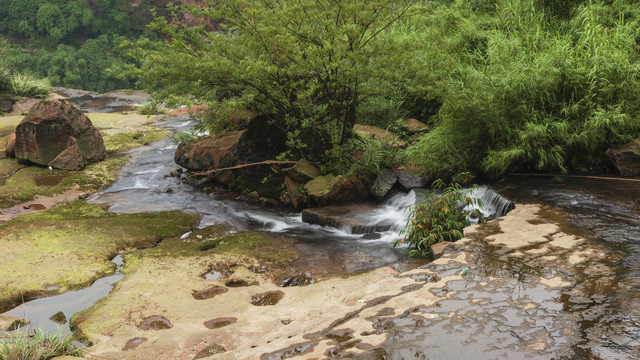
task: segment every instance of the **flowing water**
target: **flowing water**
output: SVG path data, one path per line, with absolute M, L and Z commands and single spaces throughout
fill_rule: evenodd
M 451 323 L 435 322 L 428 326 L 401 316 L 386 324 L 385 332 L 391 334 L 384 345 L 369 355 L 377 359 L 464 358 L 483 353 L 489 358 L 549 358 L 551 349 L 563 359 L 640 358 L 640 309 L 636 305 L 640 299 L 640 183 L 634 182 L 550 178 L 512 177 L 490 188 L 481 187 L 470 194 L 483 202 L 483 215 L 489 217 L 502 216 L 514 206 L 502 196 L 520 203 L 532 202 L 546 204 L 544 216 L 561 225 L 563 231 L 586 238 L 590 245 L 601 253 L 601 257 L 582 272 L 568 275 L 576 282 L 571 289 L 553 292 L 523 280 L 532 276 L 553 275 L 557 270 L 536 266 L 535 260 L 507 263 L 481 255 L 478 261 L 485 266 L 484 275 L 493 275 L 513 271 L 512 281 L 497 281 L 486 287 L 468 283 L 450 284 L 454 291 L 473 291 L 487 296 L 492 302 L 472 305 L 462 299 L 450 299 L 438 305 L 440 309 L 427 309 L 432 312 L 467 314 L 467 325 L 453 333 Z M 346 273 L 392 264 L 406 264 L 400 270 L 424 264 L 406 257 L 406 249 L 392 249 L 392 245 L 406 221 L 405 206 L 418 202 L 427 190 L 417 190 L 393 195 L 374 209 L 353 216 L 376 227 L 375 234 L 358 234 L 347 226 L 332 228 L 304 223 L 300 214 L 287 209 L 262 207 L 252 203 L 236 200 L 236 196 L 218 188 L 213 191 L 180 178 L 165 176 L 177 167 L 172 160 L 175 146 L 169 139 L 130 152 L 132 161 L 122 172 L 120 179 L 108 189 L 89 198 L 92 203 L 110 204 L 110 211 L 127 213 L 169 210 L 183 210 L 202 214 L 201 227 L 216 224 L 228 224 L 236 231 L 265 231 L 290 240 L 301 255 L 295 270 L 309 272 L 311 276 Z M 122 276 L 117 271 L 115 275 L 98 280 L 90 288 L 32 301 L 6 314 L 27 318 L 51 331 L 56 325 L 48 318 L 59 311 L 69 317 L 107 294 Z M 519 346 L 520 336 L 546 328 L 543 336 L 559 339 L 547 351 L 526 353 L 528 348 Z M 531 298 L 538 304 L 535 324 L 523 322 L 518 310 L 508 305 L 517 291 L 517 298 Z M 167 117 L 158 124 L 178 132 L 193 126 L 188 117 Z M 588 270 L 604 266 L 615 270 L 604 282 L 601 274 Z M 573 325 L 568 333 L 559 334 L 560 320 L 569 318 Z M 493 314 L 501 320 L 480 324 L 478 314 Z M 481 254 L 496 250 L 483 247 Z M 559 337 L 567 337 L 569 341 L 561 342 Z M 432 339 L 438 335 L 437 347 Z

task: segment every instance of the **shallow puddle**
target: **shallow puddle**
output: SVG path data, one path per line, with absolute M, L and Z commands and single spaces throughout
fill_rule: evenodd
M 218 318 L 210 320 L 204 322 L 205 327 L 209 329 L 215 329 L 230 325 L 237 322 L 237 318 L 233 317 L 220 317 L 222 318 Z
M 282 300 L 285 294 L 281 291 L 271 291 L 267 292 L 253 295 L 251 301 L 252 305 L 257 306 L 270 306 L 275 305 Z
M 129 340 L 122 349 L 122 351 L 132 351 L 137 349 L 139 345 L 140 345 L 148 340 L 147 338 L 141 337 L 136 337 Z
M 219 265 L 215 265 L 211 267 L 210 271 L 209 271 L 201 276 L 204 278 L 210 280 L 216 280 L 225 278 L 230 276 L 233 272 L 228 266 Z
M 169 329 L 173 327 L 173 326 L 169 320 L 162 316 L 156 315 L 145 318 L 137 327 L 142 330 L 160 330 Z
M 227 288 L 219 286 L 214 286 L 214 287 L 199 291 L 196 291 L 192 293 L 192 295 L 195 299 L 200 300 L 204 300 L 212 298 L 216 296 L 227 292 L 228 290 Z
M 41 186 L 54 186 L 59 184 L 65 178 L 69 176 L 70 175 L 45 175 L 47 176 L 42 176 L 35 179 L 35 181 L 36 185 Z

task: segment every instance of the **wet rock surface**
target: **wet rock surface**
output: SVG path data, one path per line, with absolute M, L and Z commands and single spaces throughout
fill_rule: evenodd
M 227 288 L 219 286 L 214 286 L 214 287 L 203 290 L 198 291 L 194 291 L 192 294 L 193 298 L 197 299 L 198 300 L 203 300 L 210 299 L 216 296 L 227 292 L 228 290 Z
M 144 330 L 163 330 L 172 328 L 173 326 L 169 320 L 162 316 L 155 315 L 146 318 L 142 320 L 142 321 L 138 326 L 139 329 Z
M 237 322 L 237 318 L 233 317 L 221 317 L 223 318 L 218 318 L 206 321 L 203 323 L 206 328 L 211 329 L 215 329 L 230 325 Z
M 302 211 L 302 221 L 310 224 L 314 224 L 322 226 L 329 226 L 341 229 L 347 229 L 354 234 L 367 234 L 378 231 L 384 231 L 389 229 L 393 225 L 381 223 L 374 224 L 358 215 L 364 212 L 368 212 L 376 209 L 376 204 L 366 204 L 339 205 L 311 208 L 306 209 Z
M 141 337 L 136 337 L 129 340 L 122 349 L 122 351 L 132 351 L 137 349 L 140 345 L 148 340 L 147 338 Z
M 281 291 L 270 291 L 264 293 L 256 294 L 251 297 L 251 304 L 255 306 L 271 306 L 275 305 L 279 302 L 284 298 L 285 293 Z

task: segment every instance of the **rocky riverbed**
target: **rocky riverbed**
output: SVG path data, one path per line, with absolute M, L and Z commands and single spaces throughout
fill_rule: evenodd
M 430 263 L 410 261 L 403 254 L 405 249 L 391 250 L 391 232 L 370 236 L 302 223 L 300 214 L 288 210 L 266 209 L 192 184 L 178 177 L 166 177 L 173 163 L 165 158 L 176 148 L 166 140 L 153 146 L 145 145 L 169 134 L 144 117 L 129 113 L 89 114 L 89 118 L 103 135 L 109 158 L 78 173 L 25 166 L 12 159 L 0 159 L 0 198 L 6 223 L 0 226 L 0 307 L 6 309 L 30 298 L 53 295 L 84 286 L 116 269 L 111 257 L 123 253 L 122 278 L 105 298 L 75 314 L 65 314 L 77 336 L 87 344 L 86 356 L 113 359 L 422 359 L 483 358 L 536 359 L 635 359 L 640 357 L 640 314 L 634 305 L 640 297 L 638 274 L 639 188 L 623 183 L 595 186 L 556 179 L 528 184 L 510 180 L 495 187 L 518 204 L 508 215 L 465 229 L 465 238 L 447 247 L 440 258 Z M 0 118 L 0 136 L 6 137 L 21 118 L 12 116 Z M 188 126 L 187 116 L 164 118 L 170 129 Z M 41 199 L 76 190 L 76 196 L 49 203 Z M 369 206 L 356 215 L 358 229 L 365 227 Z M 77 198 L 107 188 L 87 201 Z M 102 104 L 99 96 L 91 95 L 92 104 Z

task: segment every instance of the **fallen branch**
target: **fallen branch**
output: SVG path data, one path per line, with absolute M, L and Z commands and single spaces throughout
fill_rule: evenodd
M 243 168 L 248 167 L 260 165 L 285 164 L 294 164 L 298 161 L 291 161 L 267 160 L 265 161 L 259 162 L 239 165 L 231 167 L 223 168 L 219 168 L 201 172 L 194 173 L 194 175 L 199 176 L 207 176 L 218 173 L 222 171 L 230 170 L 234 170 Z

